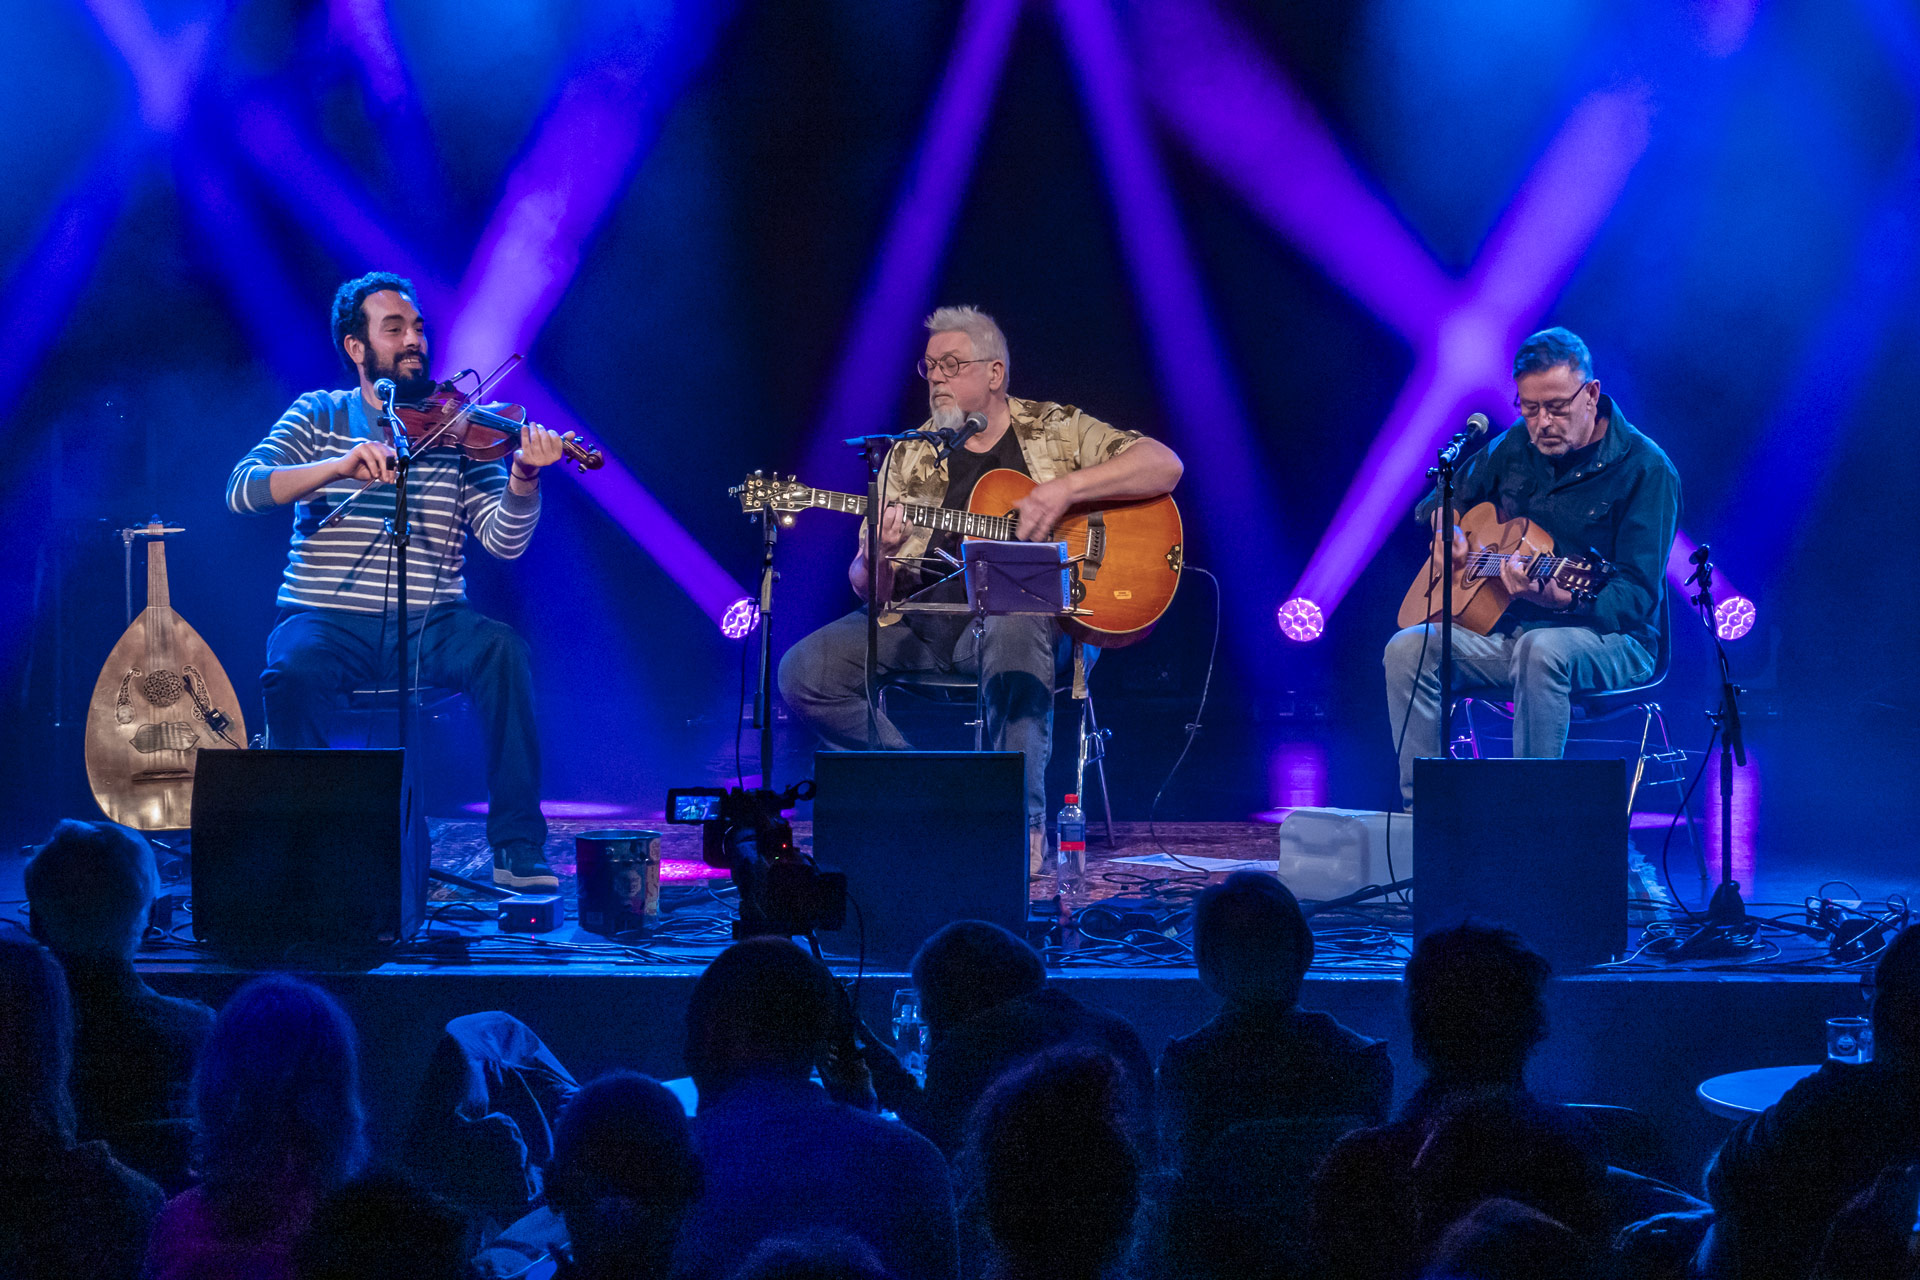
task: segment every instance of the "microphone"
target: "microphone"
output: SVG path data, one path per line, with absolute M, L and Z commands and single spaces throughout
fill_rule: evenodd
M 1489 430 L 1490 422 L 1486 414 L 1479 412 L 1475 412 L 1467 418 L 1465 434 L 1468 439 L 1472 439 L 1484 434 Z
M 1707 561 L 1710 555 L 1710 546 L 1706 544 L 1701 544 L 1689 555 L 1689 562 L 1697 566 L 1703 564 Z
M 945 425 L 951 421 L 955 411 L 948 409 L 936 415 L 936 425 L 933 433 L 941 442 L 936 457 L 936 462 L 944 462 L 964 441 L 984 431 L 987 425 L 986 415 L 977 411 L 968 413 L 959 426 Z
M 385 403 L 391 404 L 398 393 L 395 382 L 391 379 L 383 377 L 377 380 L 374 385 L 375 392 Z
M 1437 468 L 1452 468 L 1457 466 L 1462 455 L 1471 442 L 1484 434 L 1489 428 L 1489 419 L 1484 413 L 1476 412 L 1468 418 L 1464 428 L 1440 451 Z
M 971 437 L 982 433 L 988 425 L 986 415 L 976 411 L 966 415 L 963 424 L 954 434 L 951 442 L 953 447 L 957 447 Z

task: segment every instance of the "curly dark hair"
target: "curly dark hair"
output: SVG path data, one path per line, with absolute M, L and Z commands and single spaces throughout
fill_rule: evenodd
M 1431 1070 L 1453 1078 L 1490 1078 L 1518 1070 L 1547 1032 L 1545 989 L 1552 972 L 1550 964 L 1510 928 L 1470 919 L 1458 926 L 1432 931 L 1417 941 L 1403 979 L 1414 1056 Z
M 343 283 L 335 293 L 331 308 L 332 337 L 337 352 L 348 370 L 357 374 L 358 367 L 347 354 L 343 340 L 351 334 L 364 342 L 369 341 L 368 318 L 364 310 L 364 301 L 371 294 L 385 290 L 394 290 L 418 306 L 418 300 L 411 281 L 395 273 L 375 271 Z

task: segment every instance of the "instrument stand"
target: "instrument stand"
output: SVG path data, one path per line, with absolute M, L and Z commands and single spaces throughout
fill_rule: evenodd
M 1711 562 L 1696 552 L 1696 570 L 1687 581 L 1700 589 L 1692 599 L 1714 640 L 1721 686 L 1720 706 L 1708 715 L 1720 733 L 1719 787 L 1721 812 L 1721 881 L 1708 902 L 1703 925 L 1665 956 L 1669 961 L 1739 956 L 1751 949 L 1752 943 L 1739 936 L 1751 931 L 1739 884 L 1733 879 L 1732 810 L 1734 767 L 1747 765 L 1738 695 L 1742 690 L 1733 681 L 1730 662 L 1715 625 Z

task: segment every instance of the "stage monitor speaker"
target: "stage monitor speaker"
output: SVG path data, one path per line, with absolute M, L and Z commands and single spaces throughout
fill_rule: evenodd
M 425 823 L 400 750 L 263 750 L 200 752 L 192 796 L 192 906 L 195 937 L 221 950 L 296 960 L 389 945 L 416 932 L 423 919 L 430 859 Z
M 1462 759 L 1415 760 L 1415 790 L 1413 927 L 1415 938 L 1471 916 L 1511 926 L 1559 969 L 1582 968 L 1605 962 L 1624 952 L 1627 936 L 1628 817 L 1625 760 Z
M 850 906 L 845 929 L 821 935 L 822 944 L 851 957 L 863 947 L 868 967 L 904 968 L 923 941 L 946 924 L 959 919 L 984 919 L 1023 936 L 1028 900 L 1028 857 L 1023 756 L 1012 752 L 823 752 L 816 753 L 812 851 L 821 867 L 846 873 Z

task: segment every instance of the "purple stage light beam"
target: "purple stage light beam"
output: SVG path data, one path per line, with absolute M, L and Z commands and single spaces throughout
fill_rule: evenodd
M 569 79 L 521 158 L 515 163 L 461 283 L 444 349 L 453 367 L 480 366 L 506 352 L 528 350 L 577 273 L 583 249 L 627 186 L 693 71 L 704 62 L 733 4 L 666 5 L 648 15 L 665 26 L 637 33 L 632 50 L 602 57 Z
M 1134 46 L 1156 106 L 1188 146 L 1275 228 L 1415 348 L 1415 368 L 1293 593 L 1334 609 L 1413 500 L 1433 449 L 1472 402 L 1500 406 L 1507 396 L 1497 376 L 1511 347 L 1555 296 L 1614 203 L 1647 141 L 1647 107 L 1639 89 L 1595 93 L 1574 109 L 1518 193 L 1465 281 L 1452 281 L 1350 164 L 1297 88 L 1257 53 L 1256 41 L 1200 0 L 1139 0 Z
M 384 229 L 338 166 L 326 160 L 281 113 L 259 100 L 243 105 L 235 114 L 235 136 L 260 174 L 276 187 L 289 211 L 302 221 L 314 236 L 346 258 L 378 263 L 412 278 L 428 312 L 449 313 L 456 304 L 455 295 L 422 260 Z M 610 453 L 605 464 L 582 489 L 648 552 L 716 625 L 743 590 Z M 556 395 L 536 377 L 528 375 L 515 395 L 535 419 L 558 431 L 590 434 Z
M 1218 547 L 1235 546 L 1244 566 L 1274 566 L 1279 558 L 1271 521 L 1261 518 L 1270 493 L 1252 444 L 1253 434 L 1228 370 L 1143 111 L 1135 76 L 1108 0 L 1056 0 L 1056 12 L 1102 160 L 1139 309 L 1145 321 L 1163 394 L 1185 450 L 1201 462 L 1192 471 L 1202 516 L 1216 525 Z M 1230 633 L 1255 653 L 1266 649 L 1266 632 L 1258 620 L 1273 592 L 1254 587 L 1234 592 L 1231 608 L 1244 615 Z
M 973 168 L 979 142 L 1021 10 L 1021 0 L 970 0 L 960 19 L 953 53 L 946 68 L 917 151 L 826 399 L 826 406 L 805 464 L 810 475 L 821 473 L 846 453 L 839 440 L 882 431 L 920 340 L 919 325 Z
M 141 119 L 150 129 L 164 134 L 172 131 L 185 119 L 187 105 L 215 25 L 211 18 L 187 23 L 170 36 L 161 36 L 152 25 L 147 8 L 136 0 L 85 0 L 86 6 L 107 39 L 120 54 L 134 77 Z
M 368 91 L 384 110 L 393 111 L 404 108 L 412 99 L 411 87 L 395 42 L 385 0 L 330 0 L 328 24 L 353 53 L 360 65 Z

